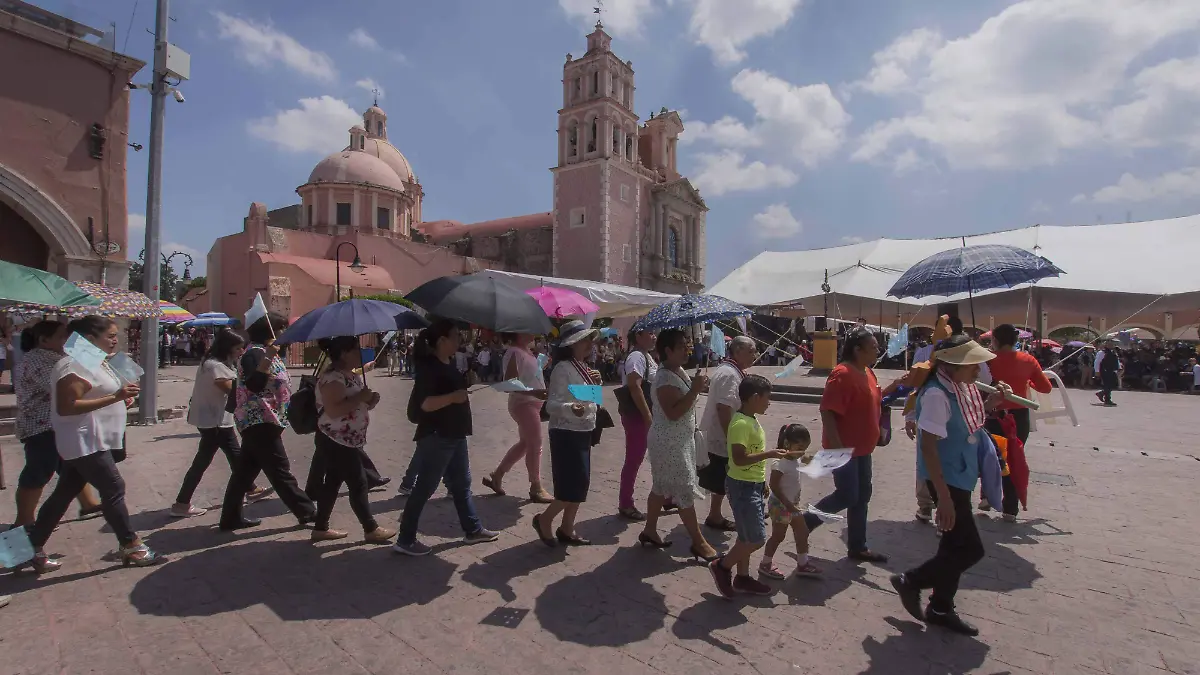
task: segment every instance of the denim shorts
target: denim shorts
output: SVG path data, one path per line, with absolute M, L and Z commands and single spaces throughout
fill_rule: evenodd
M 752 544 L 763 544 L 767 536 L 764 514 L 765 498 L 765 483 L 749 482 L 726 477 L 726 494 L 735 522 L 738 542 Z

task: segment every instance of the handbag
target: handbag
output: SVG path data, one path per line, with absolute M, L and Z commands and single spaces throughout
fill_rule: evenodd
M 892 437 L 892 429 L 891 408 L 887 406 L 881 407 L 881 413 L 879 419 L 879 428 L 880 432 L 876 447 L 888 446 Z
M 618 406 L 618 414 L 623 417 L 627 416 L 640 415 L 640 411 L 635 402 L 627 385 L 623 385 L 613 390 L 617 400 Z M 651 385 L 647 378 L 643 377 L 641 383 L 641 387 L 643 395 L 649 410 L 653 411 L 653 400 L 651 394 Z
M 615 423 L 610 413 L 603 407 L 597 409 L 596 425 L 591 434 L 591 445 L 594 446 L 599 444 L 604 429 L 615 427 Z

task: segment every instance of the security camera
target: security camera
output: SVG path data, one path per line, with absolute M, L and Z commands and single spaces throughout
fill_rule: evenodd
M 181 103 L 185 102 L 185 98 L 181 91 L 177 89 L 173 89 L 172 92 L 174 98 L 177 102 Z

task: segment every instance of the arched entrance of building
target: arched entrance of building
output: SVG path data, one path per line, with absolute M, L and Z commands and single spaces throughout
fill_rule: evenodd
M 60 205 L 22 176 L 0 163 L 0 238 L 6 245 L 0 248 L 0 259 L 61 274 L 66 273 L 67 259 L 92 258 L 90 246 L 82 231 Z

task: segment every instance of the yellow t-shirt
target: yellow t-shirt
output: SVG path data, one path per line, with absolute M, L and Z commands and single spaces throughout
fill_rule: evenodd
M 735 444 L 746 447 L 747 454 L 757 454 L 763 452 L 765 448 L 766 440 L 764 429 L 755 417 L 745 415 L 739 412 L 733 415 L 728 430 L 728 442 L 729 460 L 727 474 L 730 478 L 747 482 L 764 483 L 766 476 L 766 460 L 743 466 L 739 466 L 734 462 L 732 448 Z

